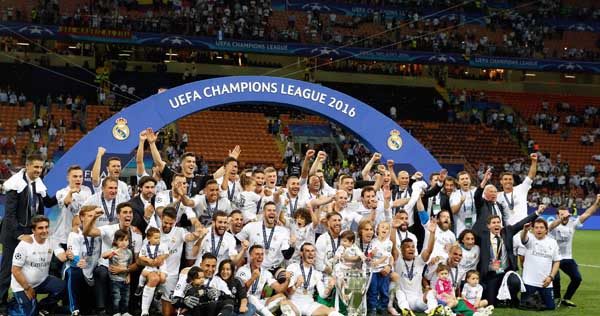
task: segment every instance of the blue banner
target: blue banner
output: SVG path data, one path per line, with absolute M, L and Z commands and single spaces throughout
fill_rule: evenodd
M 193 113 L 219 106 L 231 104 L 242 104 L 252 107 L 255 103 L 282 105 L 315 113 L 346 127 L 360 137 L 369 148 L 382 154 L 384 160 L 393 159 L 399 164 L 407 164 L 412 166 L 411 170 L 418 170 L 428 174 L 439 171 L 441 167 L 430 153 L 415 139 L 395 122 L 375 109 L 352 97 L 323 86 L 302 81 L 275 77 L 255 76 L 232 76 L 199 81 L 176 87 L 138 102 L 124 109 L 102 123 L 75 144 L 55 165 L 44 180 L 51 194 L 66 185 L 64 174 L 69 166 L 73 164 L 88 166 L 94 161 L 99 146 L 105 147 L 108 152 L 114 155 L 129 155 L 139 143 L 138 138 L 139 132 L 149 127 L 155 130 Z
M 572 73 L 573 72 L 600 73 L 600 63 L 596 62 L 569 61 L 557 60 L 542 60 L 518 58 L 499 57 L 487 56 L 475 56 L 470 58 L 469 62 L 469 66 L 481 68 L 507 68 L 533 70 L 543 71 L 562 72 Z
M 272 0 L 272 6 L 273 10 L 280 11 L 290 10 L 291 11 L 315 11 L 326 14 L 330 13 L 349 16 L 367 17 L 376 12 L 380 12 L 382 19 L 406 19 L 408 14 L 415 12 L 411 8 L 407 9 L 402 6 L 395 6 L 391 5 L 381 6 L 372 6 L 365 4 L 356 3 L 352 4 L 331 2 L 327 1 L 295 0 Z M 483 25 L 485 14 L 481 12 L 461 12 L 430 8 L 419 10 L 419 17 L 426 16 L 431 19 L 436 18 L 440 20 L 466 21 L 470 24 L 476 24 Z M 596 21 L 581 21 L 569 19 L 545 19 L 544 24 L 548 26 L 553 26 L 560 30 L 579 31 L 600 32 L 600 22 Z M 499 5 L 490 5 L 490 9 L 495 9 L 510 10 L 510 5 L 503 4 Z
M 85 29 L 90 35 L 82 35 L 75 30 L 71 32 L 65 32 L 57 26 L 47 26 L 17 23 L 0 24 L 0 36 L 21 36 L 29 38 L 44 38 L 67 41 L 82 41 L 105 42 L 136 45 L 159 46 L 175 48 L 194 48 L 219 51 L 223 51 L 270 54 L 329 58 L 336 59 L 350 57 L 360 60 L 421 64 L 442 64 L 461 65 L 482 68 L 507 68 L 538 71 L 600 73 L 600 63 L 557 60 L 546 60 L 485 56 L 472 56 L 465 58 L 462 54 L 452 53 L 445 54 L 430 52 L 406 51 L 390 49 L 377 49 L 327 46 L 323 45 L 227 39 L 219 40 L 213 37 L 200 37 L 150 33 L 132 32 L 128 38 L 117 31 L 111 30 L 102 30 L 95 32 Z
M 272 1 L 272 10 L 279 11 L 283 11 L 287 10 L 294 11 L 315 11 L 326 14 L 330 13 L 335 14 L 350 16 L 367 17 L 371 15 L 375 12 L 382 14 L 381 19 L 406 19 L 408 15 L 414 13 L 414 10 L 401 6 L 385 5 L 387 6 L 371 6 L 364 4 L 357 3 L 351 4 L 347 3 L 323 2 L 296 0 L 276 0 Z M 478 12 L 467 13 L 461 12 L 460 14 L 450 11 L 439 12 L 442 10 L 428 9 L 424 9 L 420 11 L 420 16 L 427 16 L 431 18 L 438 18 L 440 21 L 445 19 L 458 21 L 461 17 L 473 21 L 473 24 L 483 24 L 483 14 Z

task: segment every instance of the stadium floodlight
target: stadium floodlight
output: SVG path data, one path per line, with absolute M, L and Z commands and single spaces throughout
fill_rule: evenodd
M 29 46 L 30 44 L 26 42 L 17 42 L 17 45 L 22 46 Z

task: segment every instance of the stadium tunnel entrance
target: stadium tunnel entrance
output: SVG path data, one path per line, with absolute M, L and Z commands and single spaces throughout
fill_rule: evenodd
M 91 131 L 62 156 L 44 180 L 51 194 L 63 187 L 67 168 L 71 165 L 78 164 L 85 168 L 93 163 L 99 146 L 107 148 L 107 153 L 118 155 L 130 154 L 138 145 L 138 134 L 147 127 L 157 130 L 187 115 L 217 107 L 235 104 L 270 104 L 289 107 L 314 113 L 336 122 L 357 135 L 370 150 L 382 154 L 382 161 L 392 159 L 398 164 L 407 165 L 409 169 L 422 171 L 426 175 L 440 170 L 441 166 L 425 147 L 394 121 L 372 107 L 352 97 L 340 92 L 317 84 L 291 79 L 263 76 L 230 76 L 198 81 L 175 87 L 140 101 L 120 111 Z

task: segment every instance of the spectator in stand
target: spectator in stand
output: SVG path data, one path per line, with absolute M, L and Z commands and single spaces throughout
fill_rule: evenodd
M 2 136 L 0 139 L 0 149 L 2 154 L 6 155 L 8 152 L 8 144 L 9 140 L 7 136 Z
M 14 106 L 16 106 L 18 103 L 18 99 L 16 93 L 13 91 L 11 91 L 9 95 L 9 105 Z M 24 104 L 23 105 L 24 107 Z
M 7 91 L 3 89 L 0 88 L 0 104 L 7 104 L 9 99 L 9 96 Z

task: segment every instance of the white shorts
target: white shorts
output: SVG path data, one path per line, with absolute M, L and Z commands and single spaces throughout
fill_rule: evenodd
M 415 293 L 406 293 L 400 289 L 396 289 L 396 295 L 397 303 L 399 307 L 405 309 L 409 309 L 416 312 L 423 312 L 428 309 L 428 305 L 426 303 L 423 299 L 423 295 L 415 295 Z M 436 304 L 437 306 L 437 301 Z
M 407 299 L 409 304 L 410 310 L 416 311 L 419 312 L 425 312 L 426 309 L 427 311 L 427 305 L 423 300 L 422 296 L 418 297 L 410 297 L 410 295 Z
M 161 299 L 165 301 L 172 302 L 171 297 L 174 291 L 178 281 L 179 277 L 179 275 L 168 275 L 166 279 L 166 282 L 163 284 L 164 288 L 164 292 L 161 297 Z
M 295 299 L 291 301 L 301 314 L 301 315 L 305 315 L 309 316 L 313 314 L 316 310 L 324 306 L 324 305 L 321 304 L 314 301 L 313 299 L 309 298 L 295 298 Z
M 154 272 L 162 272 L 166 274 L 167 274 L 166 267 L 167 266 L 163 264 L 161 267 L 155 267 L 145 266 L 143 270 L 141 271 Z

